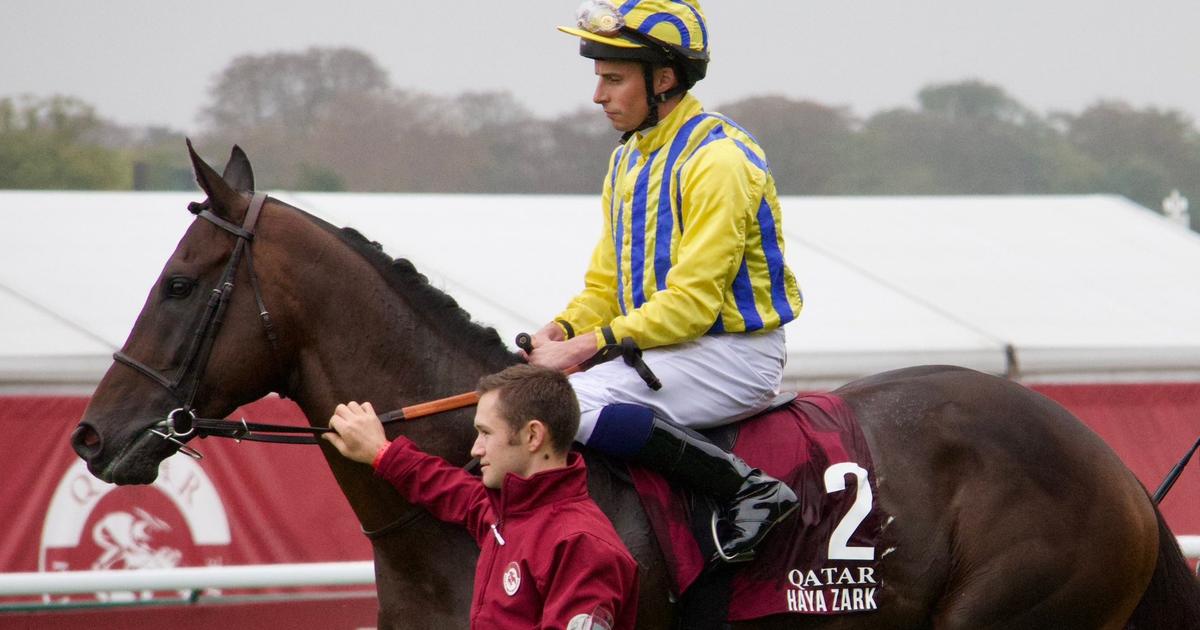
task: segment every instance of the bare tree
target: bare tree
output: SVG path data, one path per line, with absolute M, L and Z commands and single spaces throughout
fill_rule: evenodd
M 293 132 L 309 132 L 322 117 L 333 114 L 332 105 L 345 96 L 379 95 L 388 91 L 389 83 L 386 72 L 369 56 L 359 51 L 345 48 L 311 48 L 301 53 L 283 52 L 238 56 L 219 74 L 210 89 L 211 103 L 202 110 L 201 116 L 214 132 L 244 132 L 269 123 L 280 123 Z

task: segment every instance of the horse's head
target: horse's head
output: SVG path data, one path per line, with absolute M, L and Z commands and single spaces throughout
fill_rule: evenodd
M 253 195 L 253 175 L 249 161 L 239 148 L 235 148 L 222 176 L 198 156 L 188 143 L 197 181 L 208 197 L 204 203 L 188 205 L 196 217 L 153 285 L 126 343 L 99 385 L 71 440 L 73 448 L 87 463 L 92 475 L 117 484 L 150 483 L 156 478 L 159 462 L 176 452 L 188 437 L 190 420 L 198 416 L 223 417 L 239 405 L 280 387 L 282 362 L 276 342 L 265 335 L 260 304 L 271 300 L 262 294 L 253 273 L 270 265 L 269 253 L 254 244 L 255 224 L 262 199 Z

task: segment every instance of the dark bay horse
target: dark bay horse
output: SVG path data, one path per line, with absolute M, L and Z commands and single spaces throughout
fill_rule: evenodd
M 856 412 L 876 462 L 878 502 L 895 519 L 884 529 L 879 612 L 835 617 L 786 616 L 736 624 L 737 628 L 1200 628 L 1200 594 L 1170 532 L 1138 481 L 1101 440 L 1055 403 L 1014 383 L 961 368 L 929 366 L 894 371 L 853 382 L 837 391 Z M 123 485 L 152 483 L 161 461 L 180 447 L 152 432 L 178 407 L 192 407 L 199 416 L 221 417 L 273 390 L 296 401 L 312 424 L 324 426 L 337 402 L 372 401 L 381 410 L 470 391 L 479 377 L 518 361 L 492 330 L 476 326 L 450 298 L 434 288 L 407 261 L 393 261 L 355 231 L 339 229 L 274 199 L 250 211 L 253 177 L 249 162 L 237 147 L 222 176 L 191 152 L 197 179 L 209 199 L 189 208 L 198 215 L 162 271 L 120 355 L 102 380 L 71 442 L 96 477 Z M 465 628 L 477 549 L 465 533 L 426 516 L 370 472 L 321 444 L 330 468 L 373 543 L 382 628 Z M 671 628 L 675 618 L 662 559 L 635 494 L 600 467 L 591 468 L 592 492 L 640 562 L 639 628 Z M 469 408 L 439 418 L 389 426 L 389 435 L 405 434 L 430 452 L 462 465 L 474 438 Z

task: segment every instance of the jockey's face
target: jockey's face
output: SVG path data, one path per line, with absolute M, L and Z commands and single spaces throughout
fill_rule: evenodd
M 602 106 L 606 115 L 615 129 L 622 132 L 634 130 L 645 120 L 648 114 L 645 81 L 640 63 L 636 61 L 618 60 L 595 60 L 595 74 L 598 78 L 597 84 L 593 97 L 594 102 Z
M 528 428 L 514 433 L 508 422 L 500 413 L 498 406 L 499 391 L 493 390 L 482 395 L 477 407 L 474 424 L 477 431 L 477 437 L 471 451 L 471 455 L 480 459 L 482 483 L 488 488 L 499 489 L 507 473 L 513 473 L 525 477 L 529 475 L 534 455 L 526 446 L 525 439 Z

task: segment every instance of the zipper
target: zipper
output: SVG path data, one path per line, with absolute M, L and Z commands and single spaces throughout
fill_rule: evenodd
M 476 594 L 476 602 L 471 617 L 473 621 L 478 617 L 482 610 L 488 587 L 491 582 L 497 564 L 500 560 L 500 555 L 498 551 L 492 554 L 489 562 L 487 572 L 482 581 L 474 585 L 474 590 Z M 499 522 L 490 524 L 490 529 L 501 547 L 506 544 L 498 529 Z

